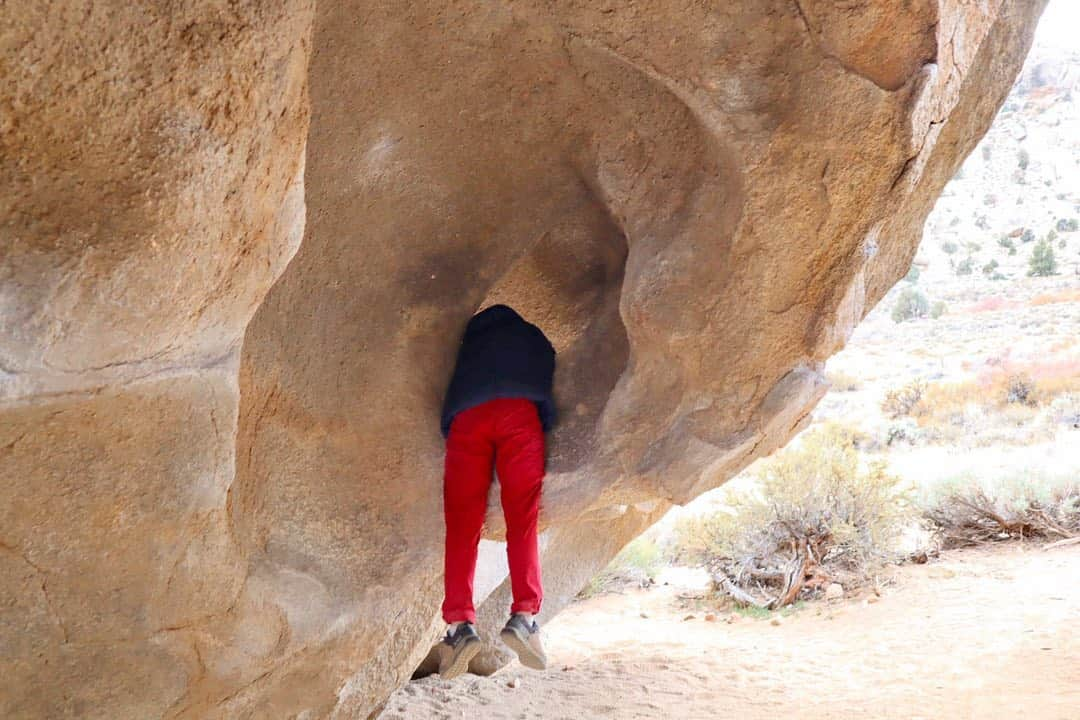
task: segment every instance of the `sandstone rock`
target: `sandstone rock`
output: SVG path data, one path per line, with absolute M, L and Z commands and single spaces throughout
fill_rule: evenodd
M 886 1 L 838 11 L 824 0 L 752 0 L 685 6 L 576 3 L 327 2 L 142 4 L 17 2 L 4 6 L 0 228 L 0 565 L 0 717 L 366 717 L 418 665 L 437 635 L 441 563 L 441 441 L 434 420 L 462 325 L 485 302 L 509 302 L 551 333 L 558 350 L 562 422 L 552 434 L 542 522 L 547 598 L 542 621 L 566 604 L 593 572 L 670 507 L 717 485 L 800 430 L 825 388 L 820 369 L 865 313 L 907 269 L 927 213 L 944 184 L 986 130 L 1018 70 L 1043 2 Z M 486 618 L 504 619 L 507 593 L 497 512 L 484 551 Z
M 838 583 L 829 583 L 826 588 L 825 593 L 825 599 L 828 601 L 833 601 L 843 599 L 845 593 L 842 585 Z

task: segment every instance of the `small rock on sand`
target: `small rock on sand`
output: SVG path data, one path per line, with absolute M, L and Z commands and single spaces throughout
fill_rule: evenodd
M 770 620 L 770 624 L 773 626 L 779 626 L 783 623 L 779 617 L 774 617 Z
M 521 682 L 520 677 L 515 676 L 507 682 L 507 686 L 512 689 L 515 689 L 519 687 Z
M 844 589 L 842 585 L 838 583 L 830 583 L 826 588 L 825 595 L 825 599 L 830 601 L 843 599 L 844 595 Z
M 695 619 L 695 615 L 691 614 L 687 614 L 683 619 L 683 621 L 688 621 L 693 620 Z
M 713 613 L 709 613 L 704 616 L 705 621 L 710 622 L 716 622 L 717 618 L 717 616 Z

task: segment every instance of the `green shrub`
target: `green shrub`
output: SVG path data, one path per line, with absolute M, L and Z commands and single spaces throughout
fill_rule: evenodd
M 961 276 L 972 274 L 974 262 L 973 258 L 969 256 L 956 265 L 954 269 L 956 275 Z
M 1075 218 L 1065 219 L 1063 218 L 1058 220 L 1055 229 L 1059 232 L 1074 232 L 1080 229 L 1080 222 Z
M 983 275 L 991 276 L 999 265 L 999 263 L 994 259 L 992 259 L 981 268 Z
M 1033 230 L 1029 228 L 1025 228 L 1021 236 L 1021 241 L 1026 244 L 1032 242 L 1036 239 L 1035 234 Z
M 904 280 L 910 283 L 916 283 L 920 276 L 920 271 L 917 266 L 912 265 L 904 278 Z
M 1027 150 L 1023 148 L 1020 148 L 1017 153 L 1018 164 L 1019 168 L 1025 170 L 1028 168 L 1030 161 L 1030 156 Z
M 859 436 L 853 431 L 831 423 L 808 430 L 797 442 L 758 464 L 751 474 L 756 486 L 751 491 L 727 494 L 725 511 L 683 521 L 676 528 L 676 546 L 681 557 L 707 567 L 725 590 L 741 603 L 776 608 L 798 599 L 807 574 L 841 580 L 846 588 L 868 580 L 883 564 L 893 559 L 895 542 L 910 513 L 910 504 L 897 479 L 886 472 L 884 463 L 863 464 L 855 446 Z
M 1014 241 L 1007 235 L 1002 235 L 998 238 L 997 243 L 999 246 L 1008 250 L 1010 254 L 1015 254 L 1016 248 Z
M 1029 375 L 1018 373 L 1014 373 L 1008 377 L 1006 385 L 1006 395 L 1005 399 L 1006 403 L 1018 403 L 1030 405 L 1036 404 L 1036 388 L 1033 380 Z
M 1057 264 L 1053 249 L 1049 242 L 1044 238 L 1037 243 L 1033 249 L 1029 262 L 1029 266 L 1028 275 L 1040 277 L 1050 276 L 1056 274 Z
M 941 243 L 941 248 L 945 253 L 950 255 L 955 253 L 959 249 L 957 245 L 950 241 L 945 241 Z
M 927 316 L 929 309 L 929 303 L 926 297 L 914 287 L 902 289 L 892 310 L 891 315 L 894 322 L 898 323 Z
M 934 302 L 931 307 L 930 313 L 931 319 L 937 319 L 944 315 L 947 311 L 947 307 L 944 301 L 939 300 Z

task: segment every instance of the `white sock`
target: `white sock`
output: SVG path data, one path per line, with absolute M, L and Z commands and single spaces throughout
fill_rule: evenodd
M 516 613 L 524 619 L 527 625 L 531 626 L 533 621 L 533 615 L 528 613 Z

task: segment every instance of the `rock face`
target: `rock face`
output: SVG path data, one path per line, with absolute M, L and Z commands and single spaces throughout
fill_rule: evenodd
M 413 670 L 435 636 L 441 584 L 441 446 L 436 417 L 460 330 L 472 312 L 491 301 L 507 302 L 547 330 L 560 353 L 556 387 L 563 419 L 551 436 L 542 536 L 549 617 L 625 543 L 669 508 L 715 486 L 795 433 L 825 389 L 821 365 L 911 261 L 926 215 L 945 182 L 988 127 L 1026 53 L 1043 0 L 899 0 L 839 7 L 825 0 L 758 0 L 652 8 L 626 3 L 375 3 L 272 3 L 85 6 L 18 2 L 3 9 L 2 208 L 0 355 L 0 715 L 7 717 L 364 717 Z M 508 591 L 494 504 L 480 574 L 488 633 L 505 612 Z

